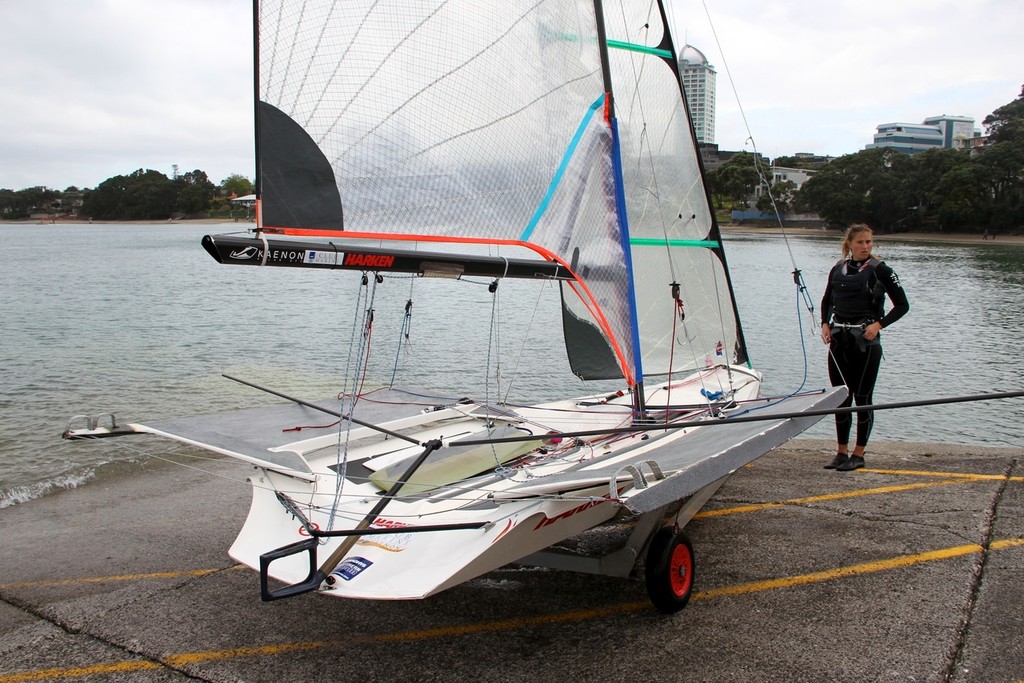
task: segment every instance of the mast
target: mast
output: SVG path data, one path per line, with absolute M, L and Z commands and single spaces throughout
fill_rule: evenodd
M 253 105 L 255 166 L 254 168 L 255 218 L 258 230 L 262 225 L 260 205 L 261 197 L 260 128 L 259 103 L 260 99 L 259 36 L 259 0 L 253 0 L 252 20 L 253 24 Z
M 629 293 L 628 300 L 633 350 L 633 360 L 635 383 L 633 387 L 633 397 L 634 419 L 641 417 L 646 411 L 638 318 L 628 224 L 625 200 L 618 132 L 615 115 L 610 63 L 602 0 L 594 0 L 595 17 L 604 88 L 606 94 L 605 115 L 611 130 L 613 147 L 612 160 L 614 172 L 614 193 L 620 229 L 620 238 L 625 256 Z

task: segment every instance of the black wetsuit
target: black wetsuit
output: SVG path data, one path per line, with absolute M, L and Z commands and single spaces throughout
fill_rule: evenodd
M 864 340 L 863 327 L 840 327 L 836 323 L 858 326 L 878 321 L 884 329 L 910 311 L 908 300 L 895 272 L 884 263 L 875 259 L 860 262 L 847 259 L 839 262 L 831 269 L 821 304 L 821 323 L 831 325 L 831 339 L 828 366 L 829 376 L 833 386 L 846 385 L 850 393 L 841 407 L 849 407 L 854 399 L 858 405 L 870 404 L 882 356 L 880 335 L 873 340 Z M 873 411 L 858 411 L 856 446 L 866 446 L 873 422 Z M 837 444 L 848 445 L 853 416 L 848 413 L 836 415 Z M 888 313 L 884 313 L 884 302 L 887 295 L 894 306 Z

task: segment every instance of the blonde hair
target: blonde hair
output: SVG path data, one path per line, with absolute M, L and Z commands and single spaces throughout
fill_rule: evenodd
M 872 228 L 866 224 L 862 223 L 853 224 L 846 230 L 842 244 L 842 258 L 848 258 L 852 251 L 850 245 L 854 238 L 860 233 L 867 232 L 874 236 Z M 877 258 L 872 252 L 869 258 Z

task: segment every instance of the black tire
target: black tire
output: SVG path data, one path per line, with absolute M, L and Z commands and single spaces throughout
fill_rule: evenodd
M 655 608 L 664 613 L 669 614 L 675 613 L 685 607 L 691 596 L 694 577 L 694 555 L 691 542 L 685 533 L 666 527 L 659 530 L 652 539 L 647 552 L 645 566 L 645 578 L 648 595 Z

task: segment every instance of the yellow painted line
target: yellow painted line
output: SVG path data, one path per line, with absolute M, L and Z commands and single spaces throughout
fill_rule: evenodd
M 34 681 L 43 681 L 119 673 L 129 673 L 163 668 L 160 664 L 148 661 L 136 660 L 132 661 L 100 664 L 84 667 L 75 667 L 43 669 L 12 674 L 0 674 L 0 683 L 22 683 Z
M 963 483 L 961 479 L 953 480 L 888 486 L 833 493 L 760 504 L 755 504 L 710 510 L 704 510 L 695 515 L 693 519 L 699 519 L 752 512 L 781 507 L 788 505 L 795 505 L 829 501 L 871 495 L 878 495 L 932 487 Z
M 160 662 L 146 661 L 115 662 L 84 667 L 55 668 L 0 675 L 0 683 L 18 683 L 55 680 L 104 674 L 154 670 L 163 666 L 180 667 L 214 661 L 350 646 L 354 644 L 392 642 L 409 642 L 485 633 L 509 631 L 531 626 L 568 622 L 577 622 L 631 612 L 650 609 L 648 601 L 642 601 L 592 609 L 463 625 L 353 637 L 331 641 L 313 641 L 170 655 Z M 971 544 L 807 574 L 719 588 L 693 593 L 692 601 L 706 600 L 824 582 L 836 579 L 908 567 L 928 562 L 940 561 L 982 552 L 982 545 Z M 1024 538 L 1013 538 L 991 542 L 989 551 L 1024 547 Z
M 1009 477 L 1004 474 L 979 474 L 971 472 L 935 472 L 927 470 L 880 470 L 868 468 L 863 468 L 860 472 L 870 472 L 874 474 L 899 474 L 908 476 L 923 477 L 945 477 L 951 479 L 955 478 L 976 481 L 998 481 L 1004 479 L 1008 481 L 1024 481 L 1024 477 Z
M 181 570 L 161 572 L 143 573 L 96 577 L 86 577 L 74 579 L 48 579 L 32 581 L 11 583 L 0 583 L 0 590 L 11 588 L 25 588 L 85 584 L 90 584 L 139 581 L 188 577 L 199 577 L 226 570 L 232 570 L 246 568 L 244 564 L 238 564 L 227 567 L 211 569 Z
M 1008 477 L 1004 475 L 994 474 L 958 473 L 931 471 L 901 470 L 878 469 L 866 468 L 861 470 L 863 473 L 872 473 L 892 475 L 914 476 L 927 477 L 957 478 L 971 481 L 1000 480 L 1005 480 L 1015 482 L 1024 482 L 1024 476 L 1012 476 Z
M 755 582 L 705 591 L 694 595 L 692 599 L 703 599 L 716 598 L 824 582 L 835 579 L 908 567 L 923 563 L 948 559 L 983 552 L 982 546 L 975 544 L 968 544 L 944 549 L 844 567 L 814 573 Z M 990 550 L 1000 550 L 1024 545 L 1024 538 L 994 542 L 990 544 Z
M 1015 482 L 1024 481 L 1024 477 L 1008 477 L 1001 475 L 908 470 L 863 469 L 858 472 L 892 475 L 942 478 L 942 481 L 870 488 L 759 504 L 754 504 L 711 510 L 704 510 L 695 515 L 693 519 L 699 519 L 761 511 L 791 505 L 796 505 L 837 500 L 862 496 L 886 494 L 937 486 L 984 481 L 1006 480 Z
M 288 654 L 286 653 L 322 649 L 336 643 L 329 641 L 309 641 L 304 642 L 280 644 L 202 652 L 184 653 L 166 656 L 162 661 L 169 666 L 178 667 L 198 663 L 255 656 Z

